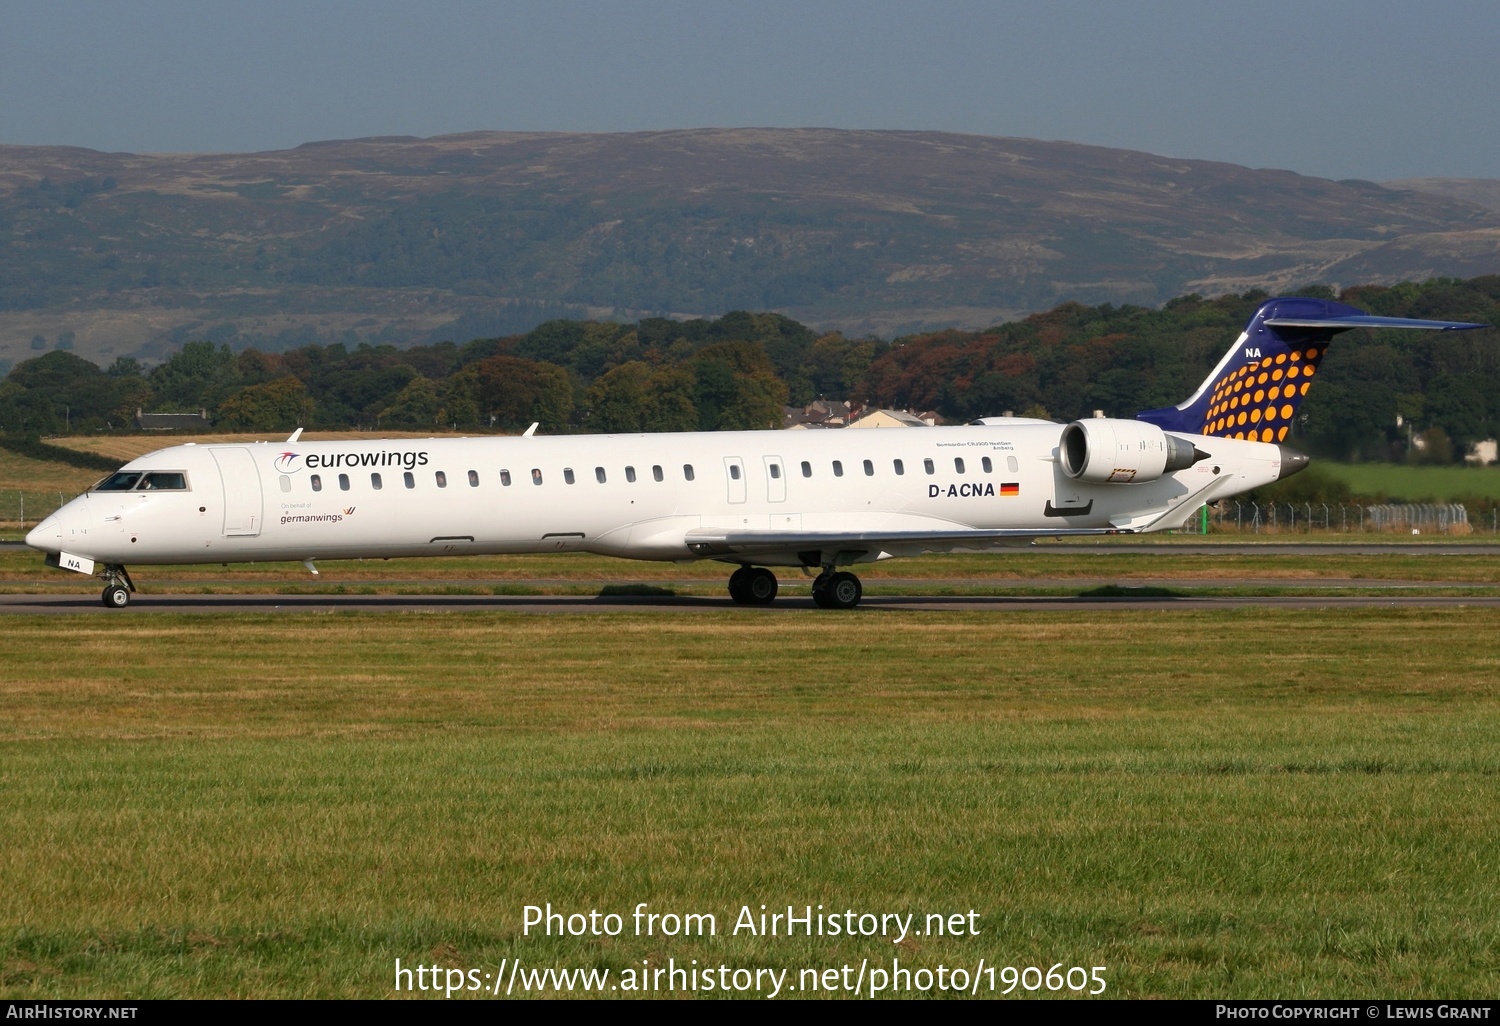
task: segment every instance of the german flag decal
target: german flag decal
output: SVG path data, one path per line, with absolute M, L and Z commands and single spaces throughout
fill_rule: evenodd
M 1000 493 L 1001 497 L 1011 497 L 1018 496 L 1020 492 L 1020 486 L 1018 482 L 1003 482 L 1000 487 Z

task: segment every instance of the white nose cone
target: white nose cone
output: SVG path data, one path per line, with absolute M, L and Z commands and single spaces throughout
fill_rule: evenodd
M 60 552 L 62 539 L 62 531 L 60 522 L 56 516 L 49 516 L 29 532 L 25 539 L 25 543 L 33 548 L 49 552 Z

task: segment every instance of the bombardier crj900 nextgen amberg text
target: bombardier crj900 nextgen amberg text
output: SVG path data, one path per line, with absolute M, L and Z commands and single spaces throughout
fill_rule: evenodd
M 862 597 L 859 578 L 840 567 L 923 551 L 988 549 L 1040 537 L 1162 531 L 1182 525 L 1201 505 L 1295 474 L 1308 459 L 1282 444 L 1333 334 L 1354 328 L 1467 329 L 1484 325 L 1374 317 L 1335 302 L 1280 298 L 1265 303 L 1194 395 L 1178 406 L 1141 412 L 1135 420 L 1096 418 L 1065 424 L 1022 418 L 987 418 L 969 425 L 930 429 L 490 437 L 407 440 L 180 445 L 135 459 L 45 520 L 27 535 L 27 544 L 48 553 L 48 564 L 103 577 L 105 605 L 124 607 L 133 588 L 126 565 L 302 560 L 436 555 L 584 551 L 645 560 L 713 559 L 739 566 L 729 578 L 729 593 L 738 603 L 768 604 L 778 592 L 771 566 L 818 570 L 811 593 L 820 607 L 851 608 Z

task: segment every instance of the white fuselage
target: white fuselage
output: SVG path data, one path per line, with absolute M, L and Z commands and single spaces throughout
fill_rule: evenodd
M 1035 536 L 1109 530 L 1151 531 L 1177 527 L 1202 504 L 1274 481 L 1281 471 L 1281 450 L 1275 444 L 1190 436 L 1209 457 L 1190 468 L 1148 482 L 1089 484 L 1067 478 L 1056 459 L 1063 425 L 1021 423 L 938 428 L 452 438 L 183 445 L 159 450 L 128 463 L 122 470 L 182 472 L 187 487 L 179 490 L 92 490 L 70 502 L 29 534 L 28 545 L 109 564 L 132 565 L 581 550 L 637 559 L 686 560 L 702 554 L 687 547 L 694 530 L 785 532 L 790 540 L 826 531 L 896 535 L 900 542 L 869 547 L 856 561 L 933 549 L 990 547 L 992 539 L 971 546 L 950 537 L 965 530 L 1015 529 Z M 806 562 L 805 546 L 792 541 L 785 552 L 728 560 L 785 566 Z M 923 533 L 947 539 L 930 544 L 914 539 Z

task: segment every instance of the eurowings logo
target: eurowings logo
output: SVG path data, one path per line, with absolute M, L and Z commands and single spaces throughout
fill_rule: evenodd
M 351 506 L 343 510 L 343 515 L 349 516 L 353 515 L 355 511 L 355 507 Z
M 278 455 L 274 462 L 275 469 L 281 473 L 291 473 L 302 470 L 301 462 L 302 457 L 299 453 L 287 451 Z

